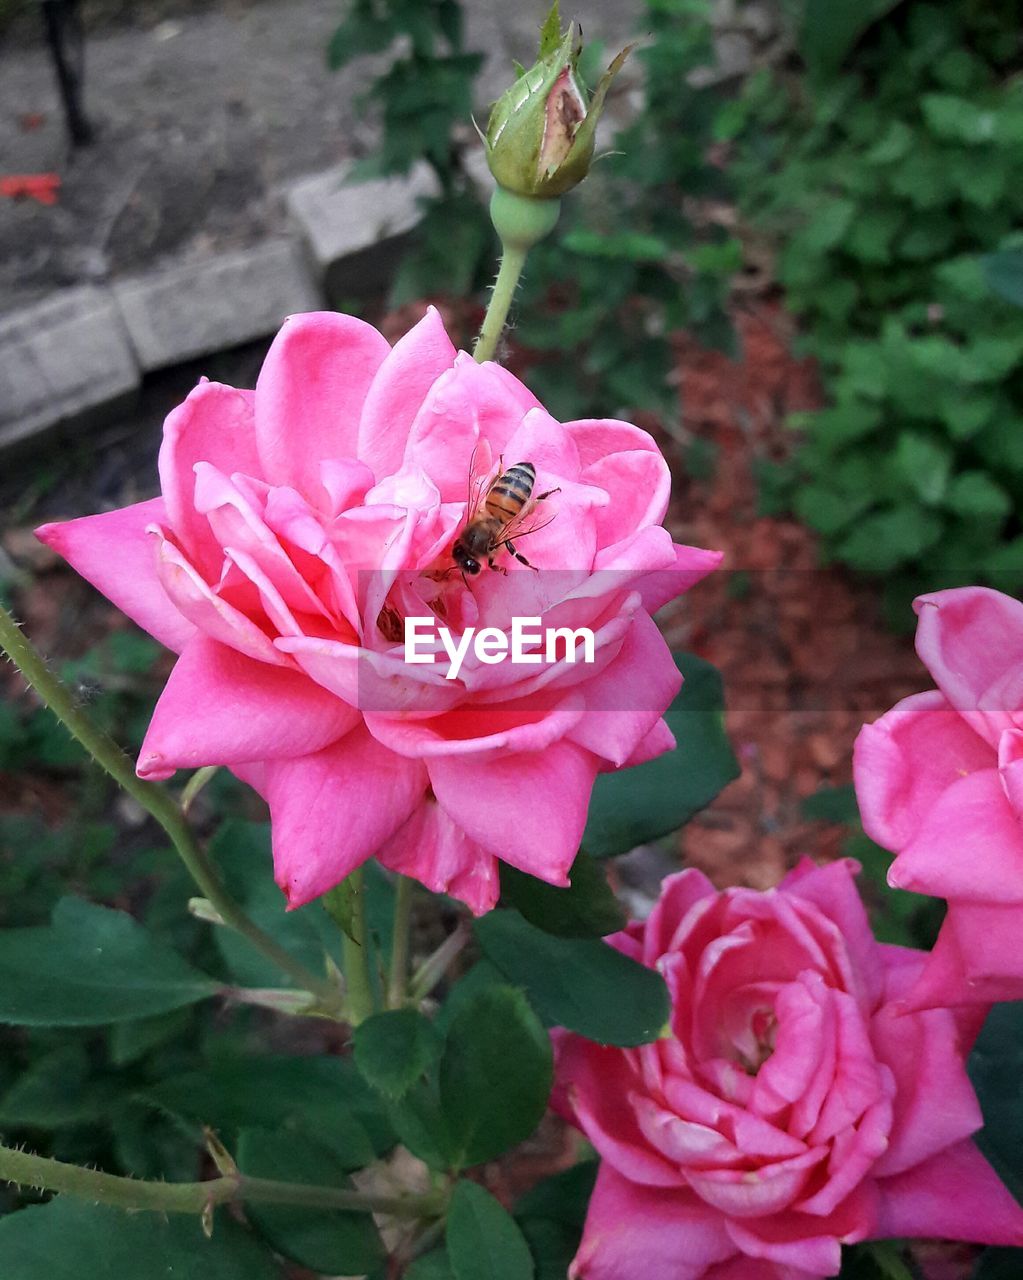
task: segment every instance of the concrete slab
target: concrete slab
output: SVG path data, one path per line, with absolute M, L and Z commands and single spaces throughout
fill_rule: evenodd
M 291 185 L 285 193 L 290 216 L 302 235 L 317 269 L 324 279 L 328 298 L 369 292 L 389 283 L 403 238 L 416 226 L 420 217 L 418 199 L 439 193 L 438 183 L 430 167 L 424 163 L 416 165 L 408 176 L 348 182 L 352 166 L 345 164 Z
M 235 346 L 275 332 L 287 315 L 323 306 L 322 299 L 299 245 L 282 238 L 268 241 L 249 250 L 220 254 L 113 285 L 113 292 L 141 367 L 146 372 L 170 366 L 201 355 Z
M 36 437 L 64 420 L 94 414 L 136 392 L 142 378 L 118 309 L 109 290 L 84 285 L 0 319 L 0 451 Z

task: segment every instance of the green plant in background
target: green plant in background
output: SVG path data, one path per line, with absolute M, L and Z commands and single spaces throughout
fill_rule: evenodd
M 490 224 L 461 158 L 473 107 L 473 85 L 485 59 L 482 53 L 464 48 L 464 17 L 460 0 L 350 0 L 345 17 L 331 39 L 327 53 L 329 66 L 336 71 L 365 55 L 389 55 L 389 62 L 373 80 L 360 102 L 381 120 L 380 138 L 371 155 L 355 164 L 351 180 L 407 173 L 416 162 L 426 161 L 436 177 L 440 193 L 422 201 L 423 216 L 412 246 L 398 270 L 391 301 L 398 303 L 440 292 L 464 294 L 479 286 L 492 244 Z
M 1023 138 L 1023 85 L 1018 76 L 1018 14 L 1015 4 L 946 3 L 880 6 L 891 12 L 873 26 L 860 5 L 833 5 L 850 20 L 824 22 L 820 4 L 808 5 L 800 35 L 808 76 L 761 73 L 747 87 L 744 107 L 725 122 L 727 132 L 743 128 L 736 176 L 746 212 L 779 241 L 778 278 L 804 329 L 803 349 L 819 360 L 831 405 L 795 421 L 803 441 L 780 487 L 798 516 L 822 534 L 827 554 L 857 569 L 883 574 L 893 616 L 908 618 L 907 598 L 918 591 L 984 580 L 1011 591 L 1023 583 L 1023 538 L 1017 513 L 1023 500 L 1023 316 L 1019 302 L 1019 229 L 1023 223 L 1023 191 L 1017 178 Z
M 712 344 L 729 348 L 735 340 L 725 312 L 730 278 L 741 264 L 741 247 L 730 231 L 707 220 L 706 202 L 728 199 L 728 173 L 711 159 L 716 119 L 728 97 L 714 88 L 690 85 L 689 74 L 713 63 L 709 0 L 650 0 L 636 28 L 649 35 L 633 58 L 642 68 L 639 102 L 630 125 L 597 144 L 598 164 L 564 216 L 564 234 L 535 250 L 519 297 L 524 318 L 515 336 L 537 360 L 530 377 L 552 411 L 567 419 L 593 412 L 652 410 L 672 419 L 677 413 L 670 334 L 691 327 Z M 374 81 L 366 99 L 381 108 L 383 146 L 355 175 L 406 172 L 417 159 L 427 159 L 437 174 L 443 194 L 428 201 L 415 243 L 401 263 L 392 296 L 394 303 L 437 293 L 460 294 L 480 287 L 493 240 L 488 221 L 463 165 L 458 139 L 467 118 L 481 56 L 463 53 L 460 6 L 452 0 L 422 6 L 414 0 L 355 0 L 330 46 L 331 65 L 340 66 L 361 54 L 385 52 L 402 35 L 410 48 Z M 587 46 L 577 69 L 582 80 L 596 91 L 607 60 L 601 45 Z M 572 362 L 547 361 L 571 351 Z
M 728 98 L 715 88 L 690 85 L 690 74 L 714 63 L 709 0 L 649 0 L 639 28 L 649 34 L 635 56 L 643 71 L 639 106 L 631 123 L 612 138 L 609 153 L 597 164 L 558 242 L 540 246 L 530 264 L 517 339 L 535 352 L 553 355 L 571 351 L 573 360 L 537 364 L 530 378 L 553 412 L 567 418 L 595 412 L 653 410 L 671 421 L 678 412 L 670 337 L 673 331 L 690 328 L 711 344 L 730 349 L 735 340 L 726 312 L 730 280 L 742 263 L 741 245 L 729 230 L 707 219 L 707 202 L 727 200 L 732 189 L 729 174 L 712 159 L 715 123 Z

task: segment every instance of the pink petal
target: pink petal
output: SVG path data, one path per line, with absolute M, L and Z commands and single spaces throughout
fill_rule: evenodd
M 559 1041 L 557 1074 L 562 1098 L 570 1113 L 570 1117 L 602 1156 L 605 1167 L 612 1167 L 631 1182 L 653 1187 L 669 1187 L 682 1192 L 686 1180 L 676 1165 L 651 1146 L 640 1129 L 629 1099 L 639 1083 L 626 1055 L 619 1049 L 601 1047 L 572 1034 Z
M 258 378 L 255 399 L 256 435 L 264 472 L 271 484 L 292 486 L 318 506 L 324 498 L 320 467 L 324 460 L 359 457 L 358 424 L 374 377 L 389 358 L 388 343 L 373 327 L 356 318 L 331 312 L 315 312 L 291 317 L 282 326 L 269 351 Z M 224 470 L 240 470 L 238 465 Z
M 438 377 L 430 388 L 413 421 L 403 457 L 402 470 L 422 469 L 439 489 L 444 501 L 465 503 L 469 497 L 470 465 L 480 474 L 495 465 L 527 412 L 537 404 L 531 396 L 519 394 L 509 381 L 516 384 L 519 393 L 526 391 L 510 374 L 507 379 L 494 373 L 499 367 L 491 363 L 478 364 L 466 353 L 458 352 L 452 367 Z
M 749 1255 L 774 1261 L 777 1265 L 807 1271 L 814 1277 L 833 1276 L 839 1273 L 841 1261 L 840 1243 L 851 1243 L 885 1234 L 874 1230 L 877 1214 L 877 1194 L 872 1184 L 864 1183 L 826 1220 L 793 1210 L 759 1219 L 728 1220 L 726 1227 L 735 1244 Z
M 876 1234 L 881 1237 L 913 1237 L 962 1240 L 981 1244 L 1023 1246 L 1023 1211 L 973 1143 L 967 1140 L 947 1148 L 930 1159 L 900 1174 L 879 1181 L 880 1213 Z
M 614 419 L 585 419 L 569 421 L 563 424 L 565 429 L 574 439 L 579 455 L 581 466 L 585 468 L 612 454 L 623 453 L 641 450 L 660 455 L 656 443 L 650 434 L 630 423 Z
M 439 803 L 476 843 L 510 864 L 552 884 L 568 886 L 568 872 L 578 852 L 597 768 L 596 756 L 563 740 L 537 752 L 513 754 L 486 760 L 456 756 L 439 756 L 428 759 L 429 777 Z
M 581 1246 L 569 1270 L 570 1280 L 622 1280 L 642 1276 L 644 1280 L 699 1280 L 709 1274 L 706 1269 L 729 1258 L 736 1251 L 725 1231 L 721 1217 L 688 1193 L 636 1186 L 605 1162 L 600 1169 L 590 1202 Z M 766 1275 L 750 1272 L 745 1280 L 766 1280 Z
M 160 697 L 139 756 L 138 776 L 156 780 L 170 777 L 176 768 L 192 768 L 307 755 L 322 749 L 348 732 L 360 720 L 359 713 L 317 686 L 303 674 L 258 662 L 205 636 L 197 635 L 186 645 Z
M 357 456 L 369 465 L 378 479 L 399 469 L 412 424 L 434 382 L 453 365 L 456 352 L 447 335 L 440 314 L 431 306 L 424 317 L 398 341 L 380 366 L 366 394 L 359 425 Z
M 661 523 L 667 510 L 671 481 L 668 465 L 659 453 L 643 450 L 611 454 L 600 459 L 583 470 L 581 478 L 585 483 L 604 489 L 610 496 L 610 504 L 596 511 L 598 543 L 603 546 L 611 545 L 630 535 L 640 528 Z
M 472 842 L 461 829 L 434 800 L 426 798 L 410 818 L 377 853 L 378 860 L 390 870 L 416 879 L 432 892 L 448 894 L 464 902 L 476 916 L 484 914 L 496 905 L 500 891 L 498 865 L 494 857 Z
M 716 1265 L 704 1272 L 701 1280 L 822 1280 L 817 1272 L 808 1272 L 800 1268 L 794 1268 L 762 1259 L 752 1259 L 744 1254 L 732 1260 Z
M 1023 951 L 1019 944 L 1022 915 L 1020 905 L 994 906 L 951 903 L 938 938 L 921 976 L 906 1000 L 904 1008 L 919 1009 L 962 1004 L 983 1004 L 1023 998 Z
M 204 380 L 165 419 L 159 462 L 161 488 L 166 502 L 167 523 L 186 554 L 210 581 L 217 576 L 222 558 L 205 519 L 194 507 L 195 463 L 206 462 L 229 474 L 237 471 L 256 478 L 262 477 L 262 467 L 257 454 L 253 413 L 253 393 Z
M 368 715 L 426 717 L 442 714 L 464 698 L 466 692 L 457 681 L 448 681 L 440 674 L 423 675 L 421 666 L 413 679 L 402 657 L 379 653 L 351 644 L 309 637 L 280 637 L 275 643 L 281 653 L 293 655 L 298 666 L 320 685 L 352 705 L 361 707 Z
M 993 746 L 1001 732 L 1015 723 L 1013 714 L 1023 708 L 1023 602 L 986 587 L 967 587 L 927 594 L 913 602 L 919 617 L 916 639 L 917 652 L 948 699 Z
M 392 755 L 360 726 L 326 749 L 303 757 L 267 762 L 262 790 L 271 811 L 275 878 L 293 908 L 300 906 L 329 890 L 379 849 L 404 824 L 421 801 L 428 781 L 422 764 Z
M 649 732 L 637 745 L 635 750 L 624 763 L 622 767 L 631 767 L 645 763 L 675 748 L 677 744 L 676 738 L 664 719 L 659 719 Z
M 207 635 L 261 662 L 283 666 L 291 664 L 275 648 L 268 635 L 246 615 L 216 594 L 174 544 L 165 539 L 159 539 L 157 545 L 157 568 L 165 591 L 181 613 Z
M 867 914 L 855 883 L 855 877 L 860 865 L 851 859 L 845 858 L 823 866 L 816 865 L 809 859 L 803 859 L 796 869 L 789 873 L 779 887 L 790 895 L 812 904 L 836 925 L 841 935 L 842 944 L 850 959 L 855 992 L 872 1008 L 880 998 L 883 982 L 883 963 Z
M 617 658 L 582 686 L 588 712 L 570 732 L 570 739 L 617 765 L 622 766 L 655 727 L 682 687 L 682 678 L 666 643 L 649 615 L 638 612 L 633 618 Z
M 875 842 L 897 852 L 917 833 L 928 811 L 952 783 L 975 770 L 994 768 L 995 756 L 990 746 L 972 730 L 939 690 L 906 697 L 877 721 L 862 728 L 854 746 L 854 774 L 857 797 L 865 830 Z
M 777 1213 L 791 1205 L 804 1187 L 813 1170 L 826 1158 L 826 1149 L 819 1148 L 753 1170 L 689 1169 L 686 1174 L 689 1184 L 700 1198 L 730 1218 L 763 1218 Z
M 644 608 L 651 614 L 690 589 L 711 572 L 719 567 L 724 557 L 724 553 L 674 544 L 675 567 L 649 573 L 639 585 L 642 595 Z
M 184 617 L 168 597 L 157 572 L 157 554 L 153 539 L 146 531 L 150 525 L 167 523 L 167 515 L 163 498 L 154 499 L 110 512 L 60 523 L 45 524 L 36 530 L 36 536 L 60 555 L 83 577 L 115 604 L 117 608 L 169 649 L 180 652 L 195 632 L 195 625 Z
M 875 1164 L 875 1176 L 882 1177 L 902 1172 L 970 1136 L 982 1126 L 983 1119 L 977 1099 L 966 1072 L 958 1027 L 950 1011 L 942 1009 L 908 1014 L 889 1003 L 876 1014 L 871 1025 L 871 1037 L 879 1060 L 887 1064 L 895 1079 L 894 1116 L 888 1151 Z
M 903 846 L 888 872 L 889 884 L 912 891 L 975 902 L 1023 901 L 1023 826 L 1009 803 L 996 768 L 987 768 L 956 779 L 921 816 L 921 820 L 910 841 Z
M 409 757 L 471 756 L 474 760 L 502 758 L 509 754 L 538 752 L 562 740 L 583 714 L 584 708 L 580 698 L 571 695 L 523 707 L 506 704 L 495 706 L 465 706 L 428 720 L 413 721 L 388 718 L 367 713 L 367 724 L 374 736 L 391 750 Z
M 708 878 L 699 869 L 689 868 L 667 877 L 662 883 L 660 895 L 645 924 L 643 951 L 645 963 L 653 968 L 661 956 L 667 953 L 681 924 L 698 903 L 717 898 L 717 892 Z

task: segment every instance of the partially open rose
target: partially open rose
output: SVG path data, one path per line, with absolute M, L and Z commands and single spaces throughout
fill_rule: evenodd
M 673 743 L 661 716 L 679 687 L 679 676 L 649 613 L 715 567 L 718 554 L 675 546 L 660 524 L 668 502 L 669 471 L 649 434 L 614 419 L 557 423 L 515 377 L 455 351 L 433 309 L 393 349 L 372 326 L 349 316 L 317 312 L 287 320 L 267 356 L 254 393 L 203 381 L 167 419 L 159 463 L 162 497 L 114 512 L 41 528 L 38 534 L 135 621 L 180 655 L 154 714 L 137 766 L 142 777 L 164 779 L 180 768 L 226 764 L 260 791 L 271 808 L 276 879 L 294 906 L 328 890 L 371 855 L 482 913 L 496 901 L 498 857 L 550 882 L 563 884 L 580 840 L 595 774 L 659 754 Z M 524 666 L 467 658 L 452 681 L 442 665 L 408 665 L 402 641 L 406 617 L 432 617 L 458 634 L 469 625 L 508 631 L 518 615 L 594 630 L 595 661 Z M 536 494 L 556 490 L 521 527 L 521 547 L 536 573 L 501 547 L 475 577 L 456 571 L 451 550 L 471 515 L 470 478 L 485 489 L 503 462 L 533 466 Z
M 915 647 L 939 688 L 907 698 L 859 734 L 855 749 L 855 782 L 864 828 L 875 841 L 898 854 L 888 874 L 892 886 L 947 898 L 949 910 L 928 965 L 911 998 L 917 1006 L 1023 999 L 1023 691 L 1023 603 L 989 588 L 967 587 L 921 596 L 914 606 L 919 617 Z
M 557 1097 L 603 1157 L 581 1245 L 569 1275 L 580 1280 L 814 1280 L 840 1272 L 840 1244 L 885 1237 L 933 1237 L 1012 1245 L 1023 1244 L 1023 1212 L 970 1139 L 983 1119 L 963 1063 L 980 1018 L 938 1009 L 905 1015 L 897 1004 L 919 974 L 925 955 L 874 941 L 847 860 L 822 869 L 805 862 L 773 893 L 734 888 L 720 893 L 695 869 L 668 878 L 650 919 L 611 939 L 621 950 L 664 974 L 674 1004 L 670 1024 L 660 1041 L 631 1050 L 600 1047 L 572 1035 L 559 1039 Z

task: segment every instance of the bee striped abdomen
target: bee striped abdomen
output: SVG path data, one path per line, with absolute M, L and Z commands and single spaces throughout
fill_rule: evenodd
M 488 514 L 507 521 L 519 514 L 530 498 L 535 484 L 536 473 L 532 463 L 520 462 L 505 471 L 494 482 L 486 495 L 485 508 Z

